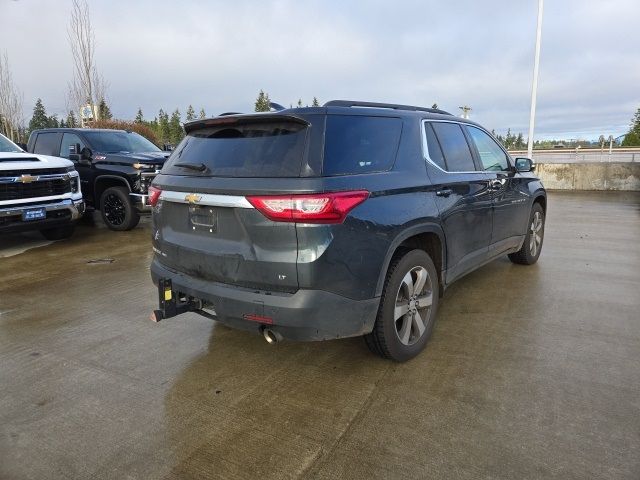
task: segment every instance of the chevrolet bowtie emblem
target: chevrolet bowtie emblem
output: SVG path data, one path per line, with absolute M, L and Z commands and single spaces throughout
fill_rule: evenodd
M 192 194 L 187 194 L 185 197 L 185 201 L 186 201 L 191 204 L 194 204 L 200 201 L 202 197 L 199 195 L 191 193 Z
M 37 180 L 39 178 L 36 176 L 32 176 L 27 174 L 23 174 L 19 179 L 20 182 L 23 183 L 30 183 Z

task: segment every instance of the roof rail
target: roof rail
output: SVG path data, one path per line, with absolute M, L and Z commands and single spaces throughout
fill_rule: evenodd
M 446 111 L 438 109 L 406 105 L 371 102 L 344 100 L 332 100 L 325 103 L 324 107 L 334 106 L 345 107 L 356 107 L 379 108 L 384 108 L 397 110 L 416 111 L 448 115 L 453 115 Z

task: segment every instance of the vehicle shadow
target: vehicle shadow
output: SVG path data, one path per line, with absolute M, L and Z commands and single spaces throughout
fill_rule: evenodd
M 363 405 L 378 381 L 391 364 L 372 355 L 360 338 L 311 343 L 285 342 L 271 346 L 260 336 L 215 324 L 209 339 L 207 351 L 195 359 L 182 371 L 165 396 L 166 431 L 163 444 L 174 459 L 169 478 L 288 478 L 320 456 L 321 450 L 336 441 Z

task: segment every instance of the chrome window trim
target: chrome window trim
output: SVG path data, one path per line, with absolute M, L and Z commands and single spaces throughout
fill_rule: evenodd
M 442 172 L 448 174 L 484 174 L 487 172 L 484 170 L 462 171 L 448 171 L 443 169 L 432 160 L 429 156 L 428 151 L 428 147 L 425 129 L 425 123 L 434 123 L 438 122 L 443 123 L 451 123 L 456 124 L 462 127 L 467 124 L 457 121 L 451 120 L 429 119 L 422 119 L 421 124 L 422 146 L 423 158 L 427 161 L 433 166 Z M 486 132 L 483 128 L 477 127 L 478 128 Z M 475 125 L 472 126 L 476 127 Z
M 168 191 L 162 190 L 159 200 L 178 203 L 213 206 L 218 207 L 239 208 L 254 209 L 253 205 L 243 196 L 230 195 L 210 194 L 191 192 Z M 190 202 L 188 198 L 189 196 L 194 197 L 199 197 L 199 200 Z

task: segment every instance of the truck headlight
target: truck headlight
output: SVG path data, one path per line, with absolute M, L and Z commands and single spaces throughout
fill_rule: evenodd
M 77 193 L 80 191 L 79 184 L 79 177 L 77 176 L 71 176 L 70 179 L 71 189 L 72 193 Z

